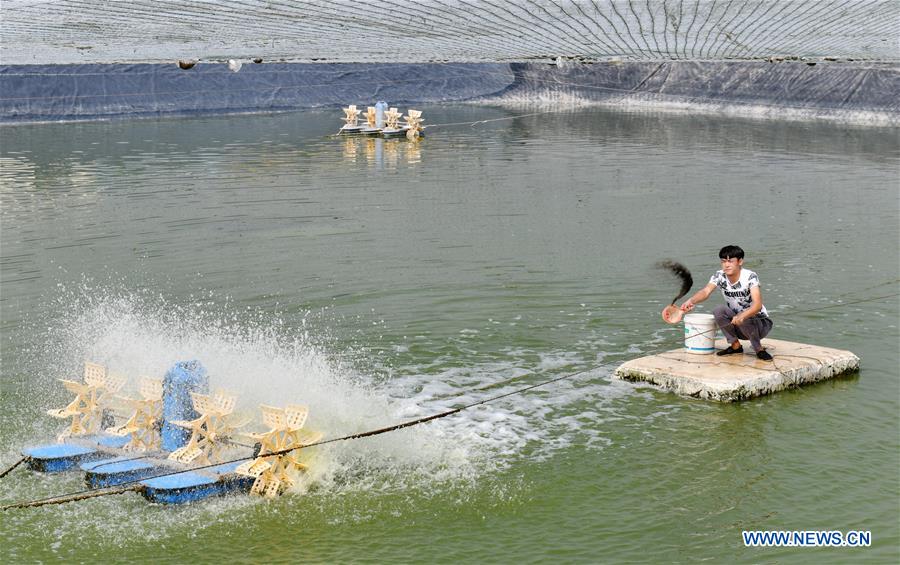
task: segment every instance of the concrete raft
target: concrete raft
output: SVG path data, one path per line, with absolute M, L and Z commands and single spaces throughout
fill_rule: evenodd
M 828 379 L 859 369 L 859 358 L 849 351 L 773 339 L 765 339 L 762 344 L 775 357 L 773 362 L 758 360 L 747 342 L 743 343 L 744 354 L 725 356 L 690 354 L 682 348 L 625 362 L 616 369 L 614 377 L 625 380 L 649 382 L 677 394 L 709 400 L 728 402 L 747 399 Z M 723 349 L 726 345 L 725 340 L 716 340 L 716 349 Z

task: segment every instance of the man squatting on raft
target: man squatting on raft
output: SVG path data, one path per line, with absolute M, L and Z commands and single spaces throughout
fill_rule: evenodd
M 697 304 L 707 300 L 716 288 L 720 288 L 726 304 L 718 306 L 712 311 L 716 322 L 729 344 L 727 348 L 717 352 L 718 356 L 744 353 L 739 339 L 749 340 L 759 359 L 766 361 L 772 360 L 772 356 L 762 347 L 760 340 L 771 331 L 773 324 L 764 307 L 757 274 L 751 270 L 742 268 L 744 252 L 739 246 L 729 245 L 722 248 L 719 253 L 722 268 L 713 275 L 707 285 L 681 305 L 681 311 L 690 312 Z

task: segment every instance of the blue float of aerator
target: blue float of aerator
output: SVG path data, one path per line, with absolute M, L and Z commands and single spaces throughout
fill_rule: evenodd
M 147 479 L 141 482 L 141 494 L 151 502 L 167 504 L 180 504 L 192 502 L 213 496 L 219 496 L 235 492 L 247 492 L 252 486 L 254 478 L 232 473 L 241 462 L 229 462 L 206 469 L 201 472 L 187 471 L 175 474 Z
M 22 453 L 28 457 L 28 465 L 32 470 L 49 473 L 53 473 L 66 471 L 81 463 L 104 457 L 109 453 L 105 450 L 120 448 L 127 442 L 128 438 L 116 436 L 97 435 L 79 438 L 80 443 L 60 443 L 41 446 L 25 449 Z
M 85 483 L 90 488 L 104 488 L 141 479 L 159 473 L 168 472 L 172 469 L 166 466 L 164 461 L 155 458 L 135 456 L 130 454 L 108 459 L 83 463 L 79 466 L 85 473 Z

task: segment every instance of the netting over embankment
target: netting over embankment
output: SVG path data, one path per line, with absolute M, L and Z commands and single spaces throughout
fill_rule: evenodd
M 104 0 L 6 0 L 2 7 L 0 55 L 0 122 L 106 118 L 114 116 L 267 111 L 389 100 L 394 104 L 479 100 L 510 103 L 587 103 L 703 107 L 716 111 L 781 116 L 833 118 L 872 123 L 900 123 L 900 46 L 900 0 L 480 0 L 280 1 L 138 0 L 120 3 Z

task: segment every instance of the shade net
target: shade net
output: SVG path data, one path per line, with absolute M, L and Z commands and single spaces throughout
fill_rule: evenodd
M 181 59 L 217 60 L 261 58 L 270 61 L 327 62 L 501 62 L 563 59 L 686 60 L 757 59 L 771 57 L 832 57 L 842 59 L 897 60 L 900 31 L 900 2 L 893 0 L 391 0 L 268 1 L 252 0 L 4 0 L 2 6 L 0 60 L 3 64 L 44 64 L 157 62 Z

